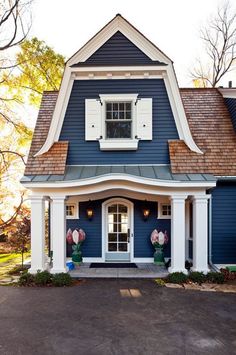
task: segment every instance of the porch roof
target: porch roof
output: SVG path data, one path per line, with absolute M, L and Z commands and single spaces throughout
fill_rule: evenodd
M 216 178 L 211 174 L 186 174 L 182 173 L 180 174 L 174 173 L 176 174 L 171 173 L 170 165 L 95 165 L 91 166 L 85 165 L 80 165 L 76 166 L 66 166 L 64 175 L 57 175 L 53 174 L 45 175 L 28 175 L 24 176 L 21 180 L 22 183 L 27 183 L 60 182 L 64 181 L 66 182 L 78 180 L 82 180 L 91 178 L 100 177 L 105 175 L 112 176 L 119 174 L 130 176 L 145 178 L 146 179 L 182 182 L 215 182 Z

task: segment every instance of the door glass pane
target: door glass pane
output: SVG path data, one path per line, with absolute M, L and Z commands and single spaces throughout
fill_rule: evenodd
M 111 242 L 116 242 L 117 240 L 117 234 L 115 233 L 109 233 L 108 236 L 108 241 Z
M 118 212 L 123 213 L 127 213 L 127 207 L 124 205 L 119 204 L 118 207 Z
M 116 213 L 117 211 L 117 205 L 113 205 L 108 207 L 108 212 L 111 213 Z
M 118 237 L 120 243 L 121 242 L 127 242 L 127 233 L 120 233 Z
M 122 233 L 127 233 L 128 231 L 128 230 L 127 226 L 128 228 L 127 224 L 122 224 L 118 226 L 122 226 L 121 227 L 119 231 Z
M 110 251 L 113 252 L 111 251 L 116 252 L 117 250 L 117 243 L 108 243 L 108 251 Z
M 128 251 L 127 250 L 127 243 L 120 243 L 118 244 L 119 248 L 118 247 L 119 251 L 124 252 Z
M 128 218 L 127 214 L 121 214 L 121 221 L 119 222 L 124 223 L 128 223 Z
M 115 232 L 114 228 L 114 224 L 108 224 L 108 232 L 111 233 Z

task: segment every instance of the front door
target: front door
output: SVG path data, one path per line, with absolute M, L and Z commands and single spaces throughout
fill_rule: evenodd
M 130 255 L 131 221 L 131 213 L 129 204 L 122 201 L 115 201 L 110 203 L 106 207 L 105 212 L 106 216 L 105 220 L 106 220 L 106 240 L 105 261 L 130 261 Z

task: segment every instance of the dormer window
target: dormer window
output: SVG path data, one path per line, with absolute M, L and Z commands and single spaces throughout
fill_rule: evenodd
M 152 98 L 139 98 L 138 94 L 129 94 L 100 94 L 98 99 L 85 99 L 85 141 L 99 141 L 100 150 L 137 150 L 139 140 L 152 140 Z
M 132 102 L 107 102 L 106 105 L 106 120 L 105 118 L 106 139 L 132 139 Z

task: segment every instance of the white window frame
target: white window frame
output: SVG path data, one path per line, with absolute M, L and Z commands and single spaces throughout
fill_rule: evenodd
M 171 214 L 169 215 L 163 215 L 163 206 L 170 206 L 172 205 L 168 202 L 158 202 L 158 214 L 157 218 L 160 219 L 171 219 Z
M 74 208 L 74 213 L 72 216 L 68 216 L 66 213 L 66 219 L 79 219 L 79 202 L 68 202 L 70 201 L 66 202 L 66 206 L 73 206 Z
M 113 94 L 111 95 L 107 94 L 99 95 L 101 101 L 102 107 L 102 139 L 99 140 L 100 148 L 102 150 L 138 150 L 138 143 L 139 139 L 135 138 L 137 129 L 136 124 L 137 121 L 136 106 L 135 104 L 137 100 L 138 94 Z M 131 102 L 132 119 L 131 138 L 115 139 L 117 138 L 110 139 L 106 139 L 106 103 L 110 102 Z

